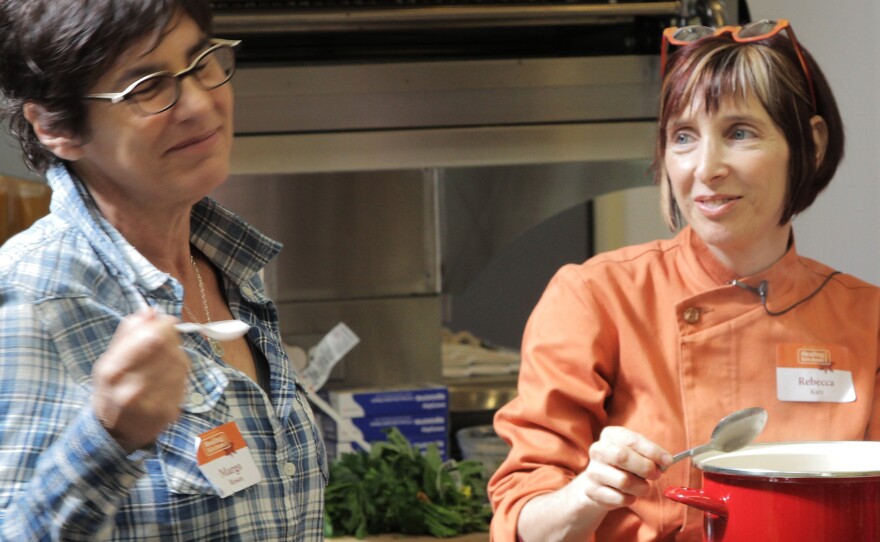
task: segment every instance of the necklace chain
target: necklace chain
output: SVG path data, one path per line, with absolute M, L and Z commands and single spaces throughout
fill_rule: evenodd
M 199 268 L 195 261 L 194 257 L 190 255 L 191 266 L 192 265 L 195 272 L 196 277 L 199 289 L 201 299 L 204 311 L 207 319 L 207 323 L 211 323 L 212 319 L 210 313 L 205 289 L 204 284 Z
M 194 270 L 205 315 L 208 323 L 212 322 L 203 280 L 198 266 L 192 254 L 190 256 L 191 264 Z M 211 338 L 207 338 L 212 350 L 218 357 L 222 357 L 225 352 L 223 346 L 216 340 Z M 184 304 L 184 308 L 194 320 L 197 320 L 189 309 Z

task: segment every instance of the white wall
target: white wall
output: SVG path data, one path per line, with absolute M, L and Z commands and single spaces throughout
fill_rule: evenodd
M 832 183 L 811 208 L 795 220 L 796 240 L 801 253 L 871 282 L 880 284 L 880 46 L 876 37 L 876 29 L 880 22 L 880 9 L 876 0 L 748 0 L 753 19 L 770 18 L 786 18 L 792 23 L 798 38 L 813 54 L 828 78 L 838 100 L 848 139 L 845 159 Z

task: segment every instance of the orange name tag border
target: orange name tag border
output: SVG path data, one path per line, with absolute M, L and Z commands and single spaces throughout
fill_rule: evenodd
M 844 369 L 849 369 L 849 353 L 847 347 L 836 345 L 824 345 L 797 343 L 782 343 L 777 346 L 776 367 L 781 368 L 808 368 L 829 371 Z
M 199 435 L 200 443 L 198 447 L 197 456 L 198 464 L 203 465 L 220 457 L 228 455 L 247 447 L 246 443 L 235 421 L 231 421 L 224 424 Z

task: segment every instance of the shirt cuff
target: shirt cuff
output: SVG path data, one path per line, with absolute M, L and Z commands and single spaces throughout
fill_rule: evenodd
M 95 415 L 91 408 L 86 408 L 69 426 L 53 450 L 54 459 L 51 463 L 58 467 L 57 475 L 62 476 L 61 487 L 67 487 L 72 495 L 79 493 L 79 497 L 87 507 L 103 514 L 111 514 L 115 512 L 121 501 L 127 498 L 129 491 L 146 471 L 143 464 L 150 453 L 140 449 L 129 455 L 105 429 Z

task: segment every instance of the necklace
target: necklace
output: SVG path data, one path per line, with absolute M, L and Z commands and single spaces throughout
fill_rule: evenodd
M 202 277 L 199 269 L 192 255 L 190 255 L 190 260 L 196 276 L 203 308 L 207 319 L 207 323 L 211 323 L 212 321 L 207 301 L 207 298 Z M 215 339 L 211 338 L 206 338 L 213 352 L 216 356 L 221 357 L 226 353 L 221 343 Z M 183 306 L 194 320 L 197 320 L 189 309 Z

